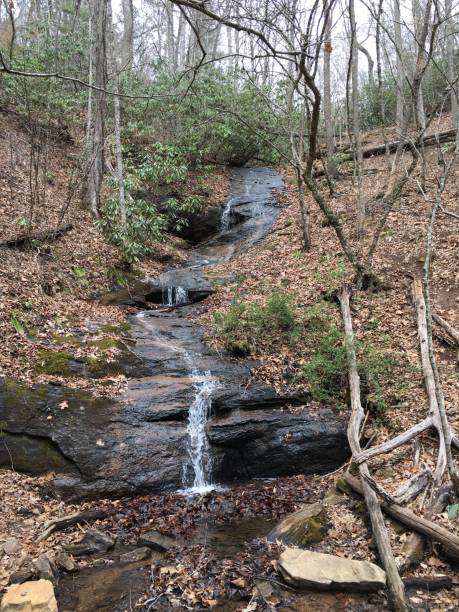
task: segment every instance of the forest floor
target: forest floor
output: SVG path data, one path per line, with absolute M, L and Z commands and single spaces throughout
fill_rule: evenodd
M 57 552 L 81 534 L 77 527 L 36 542 L 48 518 L 89 508 L 104 508 L 114 514 L 95 525 L 133 548 L 139 532 L 150 526 L 176 538 L 181 547 L 170 552 L 153 570 L 152 591 L 138 603 L 146 609 L 145 599 L 158 598 L 159 609 L 215 607 L 218 600 L 236 600 L 233 609 L 262 610 L 273 606 L 285 610 L 384 610 L 385 597 L 337 596 L 306 599 L 277 585 L 274 562 L 280 551 L 261 540 L 229 557 L 216 555 L 203 539 L 192 540 L 197 517 L 220 525 L 260 516 L 273 522 L 305 503 L 319 500 L 333 484 L 335 475 L 318 478 L 300 476 L 238 486 L 191 501 L 179 495 L 147 496 L 135 499 L 103 500 L 76 505 L 62 503 L 51 495 L 49 480 L 53 476 L 33 477 L 0 470 L 1 497 L 0 540 L 16 536 L 21 542 L 21 557 Z M 88 388 L 97 394 L 114 395 L 124 387 L 123 377 L 111 377 L 103 382 L 36 372 L 42 350 L 70 350 L 79 357 L 98 356 L 97 341 L 110 337 L 111 327 L 123 322 L 129 309 L 99 305 L 96 298 L 109 288 L 122 264 L 120 253 L 100 236 L 87 212 L 80 208 L 78 193 L 69 198 L 75 151 L 68 145 L 55 144 L 49 159 L 44 195 L 34 201 L 35 229 L 71 222 L 75 228 L 43 249 L 2 249 L 0 325 L 3 341 L 0 351 L 0 373 L 29 382 L 50 382 Z M 382 410 L 372 413 L 362 434 L 375 445 L 418 422 L 427 415 L 427 402 L 420 364 L 415 311 L 411 299 L 411 275 L 418 273 L 423 257 L 425 230 L 430 206 L 419 191 L 417 176 L 409 183 L 390 216 L 375 256 L 375 269 L 386 285 L 379 293 L 354 292 L 352 301 L 354 326 L 357 338 L 390 354 L 390 384 L 382 390 Z M 228 281 L 201 305 L 196 320 L 204 326 L 210 346 L 225 349 L 214 322 L 214 312 L 226 310 L 235 299 L 263 304 L 276 287 L 291 294 L 298 314 L 317 303 L 352 276 L 335 235 L 314 203 L 310 200 L 312 247 L 307 253 L 302 248 L 298 202 L 292 174 L 284 169 L 286 189 L 280 198 L 284 207 L 267 239 L 213 272 Z M 0 239 L 18 236 L 30 210 L 29 167 L 30 148 L 21 127 L 11 117 L 0 114 L 0 159 L 10 160 L 0 169 Z M 436 230 L 432 280 L 433 308 L 454 327 L 459 328 L 459 236 L 456 219 L 440 214 Z M 313 354 L 316 347 L 279 337 L 262 339 L 252 344 L 252 355 L 260 362 L 255 375 L 279 388 L 295 385 L 309 391 L 307 381 L 298 381 L 297 375 Z M 360 504 L 352 502 L 332 511 L 332 528 L 316 549 L 344 556 L 375 560 L 374 543 Z M 374 459 L 371 472 L 390 494 L 417 469 L 413 457 L 423 466 L 434 467 L 436 446 L 433 436 L 423 435 L 419 447 L 411 442 L 389 457 Z M 413 609 L 447 611 L 459 608 L 459 575 L 432 549 L 416 571 L 421 574 L 452 574 L 455 588 L 431 593 L 419 591 L 408 594 Z M 459 381 L 456 352 L 439 340 L 445 334 L 436 328 L 436 347 L 449 418 L 459 432 Z M 351 238 L 355 224 L 355 192 L 350 175 L 337 182 L 333 201 Z M 158 245 L 157 256 L 138 265 L 139 276 L 156 276 L 165 264 L 187 258 L 183 242 L 175 238 L 170 245 Z M 368 201 L 384 187 L 388 174 L 384 156 L 366 160 L 363 189 Z M 459 215 L 459 165 L 455 167 L 444 197 L 444 207 Z M 20 560 L 3 554 L 0 560 L 0 587 L 4 587 Z M 406 532 L 390 524 L 391 541 L 396 557 L 401 558 Z M 211 191 L 212 202 L 223 201 L 228 179 L 222 174 Z M 429 155 L 428 194 L 434 185 L 437 161 L 433 147 Z M 446 511 L 434 519 L 459 534 L 459 519 L 449 519 Z M 366 246 L 380 211 L 369 205 Z M 271 588 L 260 594 L 260 576 Z M 94 561 L 78 561 L 80 570 Z M 331 314 L 339 324 L 339 309 Z M 368 135 L 368 144 L 379 135 Z

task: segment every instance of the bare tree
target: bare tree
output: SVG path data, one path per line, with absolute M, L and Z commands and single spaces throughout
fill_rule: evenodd
M 122 0 L 123 20 L 123 30 L 121 59 L 123 68 L 128 70 L 132 68 L 134 57 L 133 35 L 134 31 L 133 0 Z
M 332 179 L 336 179 L 338 174 L 334 158 L 335 149 L 334 136 L 334 126 L 332 112 L 331 87 L 331 65 L 332 41 L 331 37 L 332 9 L 328 10 L 328 1 L 324 0 L 324 9 L 327 16 L 325 26 L 323 57 L 323 74 L 324 84 L 323 88 L 324 92 L 323 111 L 326 136 L 327 166 L 328 174 Z
M 91 47 L 91 53 L 93 58 L 94 74 L 94 84 L 96 88 L 93 93 L 93 122 L 90 135 L 90 147 L 88 164 L 89 166 L 87 186 L 87 197 L 89 206 L 94 216 L 99 216 L 100 195 L 104 173 L 105 122 L 106 102 L 106 61 L 107 57 L 106 48 L 107 14 L 107 8 L 108 0 L 101 0 L 94 5 L 93 28 L 93 39 Z

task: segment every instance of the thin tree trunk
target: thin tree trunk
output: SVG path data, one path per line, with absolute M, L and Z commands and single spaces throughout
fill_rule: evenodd
M 362 191 L 362 167 L 363 163 L 360 127 L 358 68 L 358 56 L 357 27 L 355 15 L 355 11 L 354 0 L 349 0 L 349 10 L 351 26 L 351 87 L 352 93 L 351 97 L 352 101 L 352 127 L 354 148 L 355 160 L 355 166 L 357 189 L 357 234 L 360 239 L 364 233 L 365 217 L 365 202 Z
M 404 85 L 403 56 L 403 50 L 401 28 L 400 0 L 394 0 L 394 36 L 396 56 L 396 82 L 397 86 L 396 101 L 396 124 L 399 135 L 403 126 L 404 110 L 404 98 L 403 93 Z
M 332 42 L 331 37 L 332 7 L 327 12 L 328 4 L 328 0 L 324 0 L 324 10 L 327 16 L 326 18 L 324 48 L 324 63 L 323 67 L 324 75 L 324 91 L 323 102 L 324 120 L 326 135 L 327 165 L 328 174 L 332 180 L 337 178 L 338 174 L 334 158 L 334 128 L 332 114 L 331 89 L 331 64 Z
M 111 0 L 109 0 L 107 14 L 108 35 L 110 64 L 111 71 L 114 82 L 114 90 L 115 94 L 113 98 L 114 110 L 114 128 L 115 144 L 116 172 L 118 187 L 120 218 L 121 225 L 126 225 L 126 204 L 124 184 L 124 176 L 121 133 L 121 113 L 119 93 L 120 93 L 120 81 L 116 57 L 115 38 L 111 2 Z
M 123 20 L 122 55 L 121 53 L 122 61 L 122 65 L 123 69 L 128 70 L 132 69 L 134 59 L 133 38 L 134 25 L 133 12 L 133 0 L 122 0 Z
M 94 216 L 99 216 L 100 196 L 104 172 L 105 121 L 106 99 L 105 91 L 106 83 L 106 34 L 107 12 L 107 0 L 100 0 L 94 4 L 94 20 L 93 24 L 94 40 L 93 50 L 94 54 L 94 84 L 98 89 L 94 91 L 93 98 L 94 125 L 91 131 L 90 164 L 89 170 L 87 195 L 90 208 Z

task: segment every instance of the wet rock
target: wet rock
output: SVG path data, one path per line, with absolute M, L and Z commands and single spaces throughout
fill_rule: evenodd
M 329 525 L 327 506 L 345 503 L 345 499 L 342 495 L 332 494 L 321 501 L 316 503 L 306 505 L 302 507 L 297 511 L 288 515 L 268 534 L 267 538 L 269 542 L 274 542 L 279 541 L 286 545 L 302 548 L 321 541 L 328 531 Z
M 141 561 L 147 559 L 151 557 L 151 547 L 144 546 L 139 548 L 138 548 L 123 554 L 120 557 L 120 563 L 133 563 Z
M 14 585 L 9 587 L 1 602 L 0 608 L 1 612 L 58 612 L 57 604 L 52 583 L 46 580 L 39 580 Z
M 384 588 L 386 584 L 386 574 L 380 567 L 367 561 L 350 560 L 332 555 L 303 550 L 298 548 L 288 548 L 281 554 L 278 564 L 278 571 L 287 584 L 299 589 L 306 588 L 314 588 L 324 590 L 372 591 Z
M 13 537 L 9 537 L 3 544 L 3 552 L 7 555 L 11 556 L 19 553 L 21 549 L 21 546 L 17 538 Z
M 291 545 L 299 547 L 306 547 L 311 544 L 320 542 L 327 533 L 329 526 L 328 518 L 326 510 L 321 503 L 316 503 L 307 505 L 296 512 L 289 515 L 270 532 L 267 537 L 268 541 L 273 542 L 279 541 L 287 545 Z
M 322 420 L 306 415 L 293 415 L 286 411 L 276 410 L 256 410 L 245 413 L 238 412 L 227 417 L 211 419 L 207 428 L 208 436 L 214 450 L 214 467 L 216 475 L 221 479 L 238 479 L 258 477 L 282 476 L 298 473 L 323 473 L 331 470 L 345 460 L 349 454 L 344 421 L 338 418 Z
M 55 581 L 55 577 L 56 569 L 53 561 L 49 557 L 46 553 L 39 555 L 39 557 L 33 561 L 33 567 L 36 574 L 39 578 L 45 580 L 53 582 Z
M 158 532 L 159 531 L 151 530 L 140 535 L 137 542 L 138 546 L 144 546 L 157 551 L 164 552 L 178 545 L 173 539 Z
M 33 578 L 34 574 L 32 567 L 29 565 L 20 568 L 11 574 L 9 581 L 10 584 L 21 584 L 30 580 Z
M 77 565 L 69 555 L 63 552 L 59 552 L 55 557 L 54 561 L 56 566 L 60 569 L 68 573 L 76 572 L 78 569 Z
M 115 541 L 108 535 L 94 528 L 89 528 L 85 534 L 82 540 L 78 543 L 65 546 L 65 550 L 69 553 L 75 556 L 80 556 L 89 555 L 98 552 L 105 552 L 113 548 Z

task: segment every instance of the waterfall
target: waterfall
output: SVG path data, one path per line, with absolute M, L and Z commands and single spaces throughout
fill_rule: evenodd
M 200 372 L 194 369 L 192 373 L 193 386 L 195 393 L 194 399 L 189 409 L 187 428 L 188 439 L 187 443 L 188 463 L 184 468 L 183 483 L 185 493 L 203 493 L 214 488 L 210 481 L 211 461 L 209 450 L 209 444 L 205 428 L 211 407 L 211 395 L 217 384 L 211 375 L 210 371 Z M 186 488 L 190 483 L 189 474 L 191 470 L 193 481 L 190 487 Z
M 177 287 L 169 286 L 163 290 L 163 305 L 168 306 L 176 306 L 185 304 L 189 302 L 189 295 L 187 289 L 179 286 Z
M 231 196 L 226 202 L 222 212 L 221 220 L 220 224 L 221 228 L 221 231 L 226 231 L 230 228 L 232 213 L 232 208 L 235 198 Z

